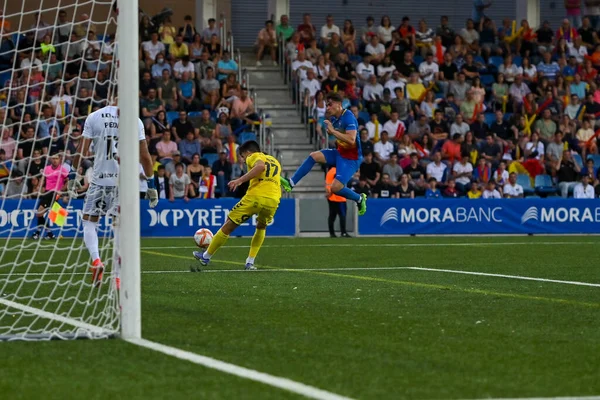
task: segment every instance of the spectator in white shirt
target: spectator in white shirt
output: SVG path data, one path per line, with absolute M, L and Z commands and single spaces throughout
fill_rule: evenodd
M 389 141 L 389 137 L 388 133 L 384 129 L 381 133 L 381 140 L 374 145 L 374 149 L 375 155 L 376 160 L 382 164 L 382 165 L 389 160 L 390 155 L 394 150 L 393 144 Z
M 470 188 L 471 178 L 472 180 L 473 166 L 469 161 L 470 155 L 466 153 L 461 154 L 462 157 L 460 162 L 456 162 L 453 167 L 453 177 L 454 177 L 457 189 L 465 196 Z
M 576 185 L 573 193 L 573 197 L 577 199 L 592 199 L 595 197 L 595 193 L 594 189 L 590 183 L 589 175 L 584 175 L 580 184 Z
M 175 63 L 173 68 L 174 74 L 175 79 L 181 79 L 184 72 L 188 72 L 191 80 L 195 79 L 195 68 L 194 64 L 190 62 L 189 56 L 185 55 L 181 59 Z
M 588 56 L 588 52 L 586 46 L 582 42 L 582 38 L 579 34 L 575 39 L 574 44 L 569 47 L 569 55 L 576 58 L 577 64 L 582 64 L 586 56 Z
M 340 35 L 340 28 L 334 24 L 333 16 L 330 13 L 326 18 L 326 24 L 322 26 L 320 34 L 321 39 L 322 43 L 326 46 L 329 42 L 333 33 Z
M 392 111 L 390 115 L 390 119 L 383 126 L 383 130 L 386 131 L 392 135 L 393 141 L 396 137 L 399 127 L 403 133 L 406 129 L 405 124 L 399 120 L 399 116 L 397 111 Z
M 433 156 L 433 162 L 428 163 L 426 170 L 427 178 L 428 182 L 431 177 L 435 178 L 438 183 L 441 184 L 445 181 L 444 176 L 447 168 L 446 164 L 441 162 L 441 152 L 436 152 Z
M 531 136 L 530 140 L 525 146 L 525 157 L 534 156 L 535 159 L 541 160 L 545 153 L 545 147 L 543 143 L 539 139 L 539 135 L 537 132 L 533 132 Z
M 72 98 L 64 93 L 63 85 L 61 85 L 58 93 L 51 98 L 50 103 L 55 111 L 55 116 L 60 118 L 66 116 L 64 113 L 68 113 L 71 108 L 73 104 Z
M 396 98 L 396 94 L 395 92 L 398 87 L 402 89 L 403 93 L 406 85 L 405 81 L 400 78 L 400 74 L 399 71 L 395 70 L 392 72 L 392 76 L 391 79 L 386 82 L 384 88 L 390 89 L 391 96 L 392 100 Z
M 292 71 L 297 74 L 301 81 L 307 79 L 307 70 L 313 70 L 314 66 L 308 59 L 307 61 L 304 52 L 299 52 L 296 60 L 292 62 Z
M 482 198 L 485 199 L 501 199 L 502 197 L 500 193 L 496 188 L 496 183 L 494 180 L 490 180 L 487 185 L 485 190 L 483 191 Z
M 371 75 L 368 82 L 363 89 L 363 99 L 368 102 L 376 102 L 380 100 L 383 96 L 383 86 L 377 82 L 377 78 L 375 75 Z
M 372 36 L 370 42 L 366 47 L 365 52 L 372 56 L 372 61 L 374 64 L 378 64 L 382 61 L 386 54 L 386 50 L 384 45 L 380 43 L 379 36 Z
M 321 89 L 321 85 L 320 81 L 315 78 L 315 73 L 312 69 L 307 71 L 307 78 L 301 84 L 301 92 L 303 96 L 307 91 L 308 93 L 307 99 L 311 104 L 317 92 Z
M 357 77 L 359 86 L 364 86 L 369 80 L 370 76 L 375 75 L 375 70 L 374 66 L 370 63 L 372 57 L 369 55 L 365 55 L 362 62 L 358 64 L 356 68 L 355 73 Z
M 513 172 L 509 174 L 508 182 L 504 186 L 503 190 L 505 198 L 524 198 L 524 190 L 521 185 L 517 183 L 517 174 Z
M 434 62 L 433 55 L 432 53 L 427 53 L 426 60 L 419 65 L 419 73 L 424 85 L 427 86 L 430 82 L 439 80 L 439 68 L 438 64 Z
M 377 65 L 377 74 L 379 78 L 382 83 L 387 83 L 395 70 L 396 72 L 396 65 L 392 64 L 389 56 L 385 56 L 381 64 Z M 389 90 L 392 91 L 392 89 Z
M 158 33 L 154 31 L 151 35 L 151 40 L 146 42 L 142 42 L 142 48 L 144 52 L 145 58 L 146 68 L 150 68 L 154 62 L 154 61 L 159 53 L 165 53 L 165 47 L 163 43 L 158 40 Z

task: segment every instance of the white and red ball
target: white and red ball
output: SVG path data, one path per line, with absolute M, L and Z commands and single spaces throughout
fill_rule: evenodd
M 210 244 L 212 240 L 213 236 L 213 234 L 210 230 L 205 228 L 200 228 L 202 229 L 197 230 L 194 235 L 194 240 L 196 244 L 199 248 L 207 248 Z

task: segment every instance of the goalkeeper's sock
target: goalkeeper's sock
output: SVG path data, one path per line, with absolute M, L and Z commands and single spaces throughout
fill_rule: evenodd
M 229 237 L 229 236 L 223 233 L 221 229 L 213 236 L 211 243 L 208 248 L 204 253 L 203 256 L 206 259 L 210 259 L 218 250 L 221 246 L 225 244 Z
M 353 191 L 349 188 L 345 187 L 335 193 L 338 195 L 350 200 L 354 201 L 358 203 L 361 201 L 361 196 L 357 193 Z
M 45 218 L 42 216 L 38 216 L 37 219 L 37 223 L 38 231 L 42 231 L 40 230 L 43 229 L 43 228 L 45 224 Z
M 266 233 L 266 229 L 256 229 L 256 230 L 252 238 L 251 245 L 248 258 L 247 263 L 254 264 L 254 259 L 257 255 L 264 241 Z M 250 262 L 248 260 L 252 259 Z
M 96 226 L 97 228 L 97 222 L 93 222 L 88 220 L 83 220 L 83 225 L 84 241 L 87 248 L 93 261 L 99 259 L 98 240 L 97 231 Z
M 294 174 L 289 180 L 291 186 L 294 187 L 304 176 L 308 174 L 316 163 L 314 159 L 310 156 L 308 156 Z

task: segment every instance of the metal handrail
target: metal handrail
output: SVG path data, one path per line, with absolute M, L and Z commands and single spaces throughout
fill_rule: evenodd
M 227 25 L 227 21 L 225 17 L 224 13 L 221 13 L 219 17 L 219 38 L 222 44 L 226 44 L 227 36 L 226 38 L 227 28 L 226 30 Z
M 237 54 L 235 55 L 235 59 L 238 65 L 238 82 L 242 82 L 243 78 L 243 74 L 245 73 L 247 74 L 247 70 L 242 68 L 242 63 L 241 52 L 239 48 L 237 51 Z
M 228 31 L 228 38 L 230 43 L 229 44 L 229 48 L 230 54 L 234 54 L 235 49 L 234 46 L 234 38 L 231 31 Z

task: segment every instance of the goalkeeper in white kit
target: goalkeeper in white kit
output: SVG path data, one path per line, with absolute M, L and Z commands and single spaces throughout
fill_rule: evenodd
M 92 260 L 91 272 L 92 276 L 92 283 L 97 287 L 101 285 L 104 269 L 104 265 L 99 255 L 97 227 L 99 218 L 106 215 L 118 217 L 118 191 L 119 173 L 118 150 L 117 144 L 119 137 L 119 109 L 116 105 L 105 107 L 90 114 L 85 121 L 82 140 L 74 158 L 68 185 L 70 198 L 76 198 L 77 190 L 80 186 L 76 173 L 82 158 L 90 157 L 91 153 L 90 145 L 93 145 L 94 160 L 92 178 L 84 200 L 83 217 L 83 225 L 84 241 Z M 153 163 L 147 147 L 144 128 L 142 121 L 138 119 L 139 157 L 145 176 L 153 177 Z M 146 197 L 150 202 L 150 207 L 155 207 L 158 202 L 158 194 L 154 184 L 154 179 L 150 178 L 148 182 Z M 115 266 L 115 286 L 120 289 L 120 280 L 118 268 L 118 262 Z M 115 235 L 115 245 L 118 245 L 118 239 Z

